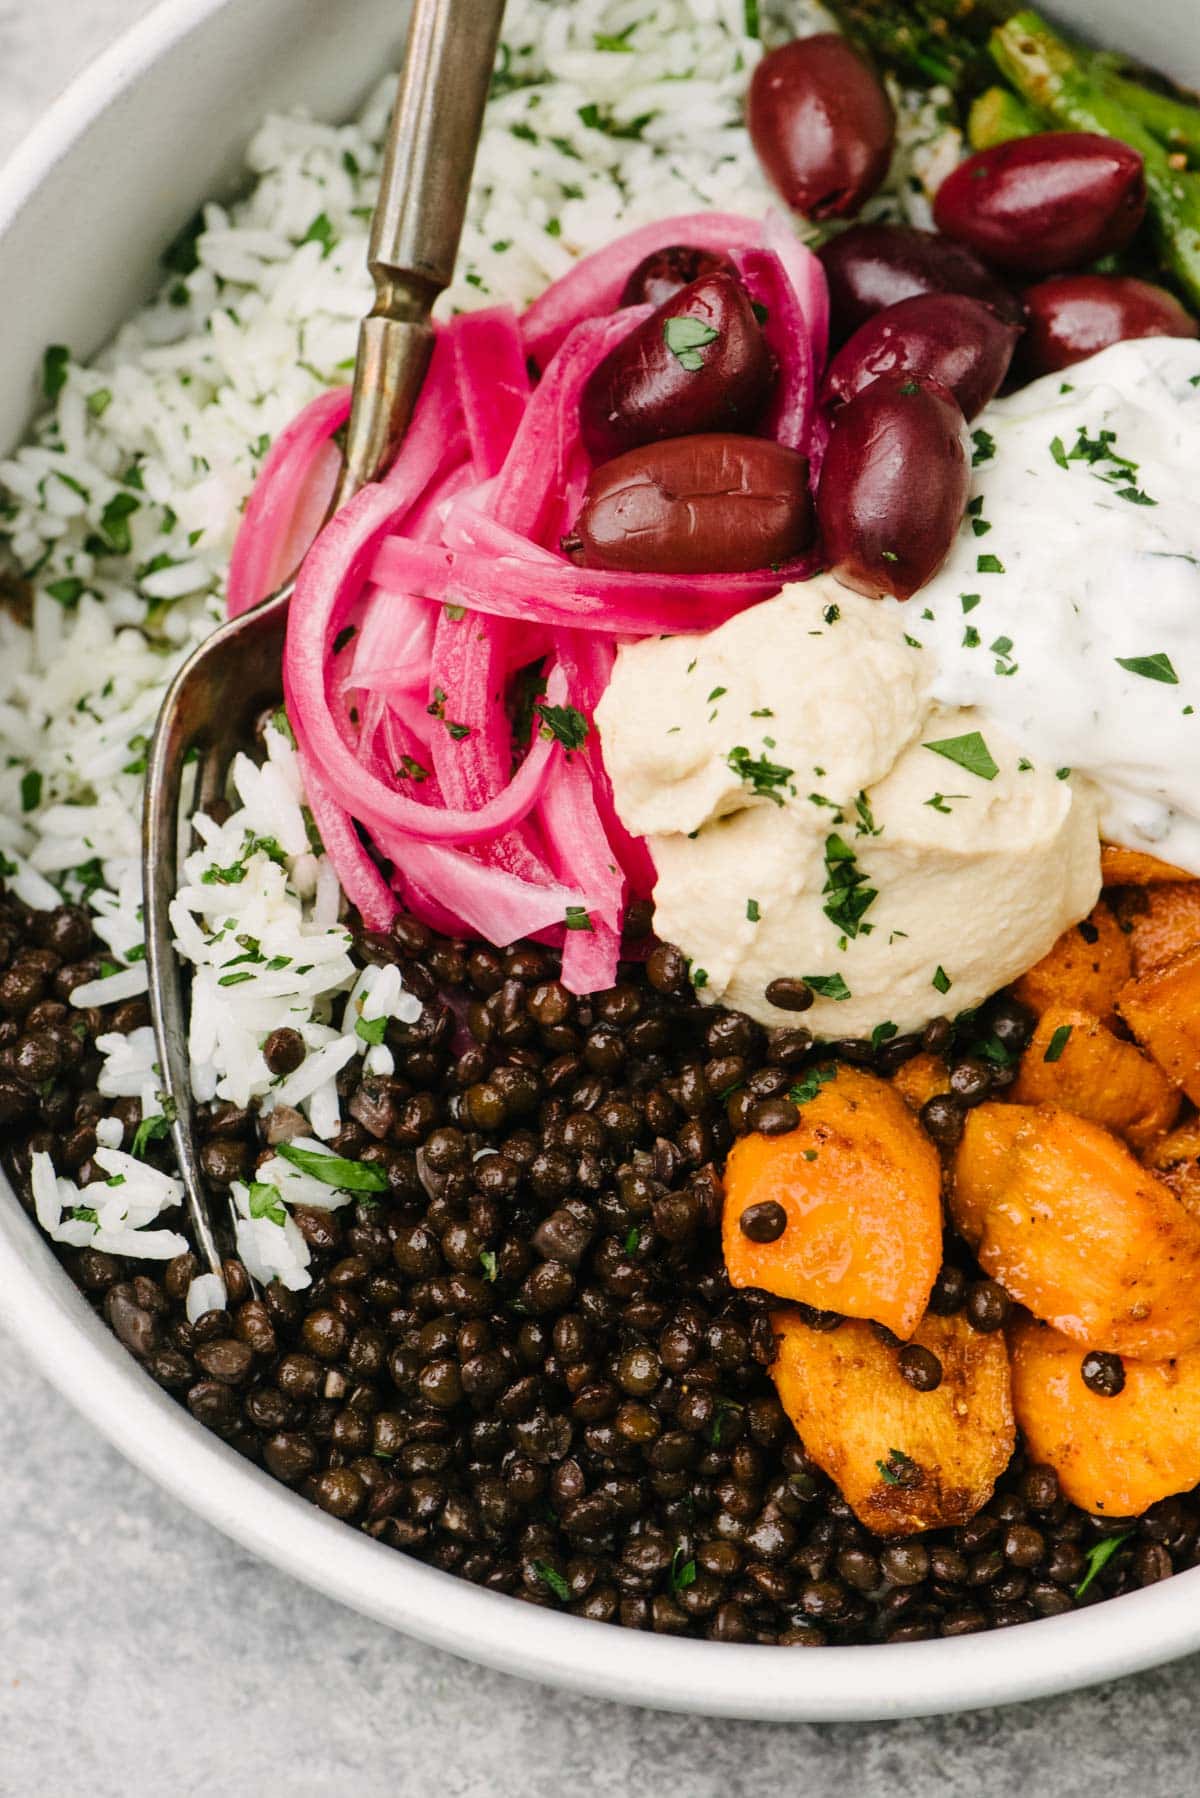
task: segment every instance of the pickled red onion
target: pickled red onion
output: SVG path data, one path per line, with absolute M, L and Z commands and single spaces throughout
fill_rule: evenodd
M 331 440 L 350 415 L 350 388 L 341 388 L 319 395 L 279 434 L 265 459 L 248 502 L 233 546 L 227 581 L 227 615 L 233 618 L 258 604 L 293 574 L 324 522 L 341 459 Z

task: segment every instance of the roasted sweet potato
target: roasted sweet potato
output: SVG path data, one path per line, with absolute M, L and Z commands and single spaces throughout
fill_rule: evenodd
M 1179 1112 L 1180 1096 L 1158 1066 L 1135 1045 L 1116 1036 L 1100 1019 L 1082 1011 L 1052 1005 L 1044 1012 L 1022 1060 L 1011 1098 L 1020 1104 L 1055 1104 L 1120 1134 L 1138 1151 L 1146 1148 L 1167 1133 Z
M 888 1082 L 844 1064 L 801 1109 L 800 1126 L 781 1136 L 748 1135 L 734 1144 L 726 1163 L 723 1240 L 726 1263 L 733 1286 L 751 1287 L 852 1317 L 876 1319 L 901 1337 L 909 1337 L 924 1312 L 941 1260 L 940 1168 L 937 1153 Z M 748 1212 L 772 1203 L 781 1207 L 787 1224 L 772 1240 L 754 1240 L 763 1213 L 742 1221 Z
M 1192 1215 L 1200 1217 L 1200 1120 L 1192 1118 L 1158 1143 L 1146 1157 L 1147 1165 L 1153 1169 Z
M 1051 1005 L 1079 1008 L 1106 1020 L 1112 1018 L 1119 993 L 1132 974 L 1132 960 L 1129 942 L 1107 902 L 1100 902 L 1087 919 L 1065 931 L 1044 958 L 1017 981 L 1014 988 L 1015 996 L 1039 1015 Z
M 1111 1517 L 1135 1517 L 1162 1498 L 1190 1489 L 1200 1478 L 1200 1350 L 1194 1349 L 1172 1360 L 1125 1362 L 1125 1388 L 1114 1397 L 1099 1397 L 1081 1379 L 1082 1347 L 1067 1337 L 1026 1318 L 1011 1329 L 1013 1403 L 1030 1458 L 1055 1468 L 1064 1497 L 1090 1512 Z
M 1134 976 L 1153 970 L 1200 944 L 1200 881 L 1167 882 L 1129 890 L 1116 898 L 1115 905 L 1130 942 Z
M 1080 1344 L 1143 1359 L 1158 1359 L 1184 1352 L 1200 1342 L 1200 1226 L 1161 1179 L 1140 1165 L 1120 1141 L 1097 1125 L 1052 1105 L 1028 1106 L 987 1103 L 970 1112 L 956 1160 L 949 1208 L 985 1271 L 1034 1314 Z
M 862 1523 L 882 1536 L 899 1536 L 967 1521 L 986 1503 L 1014 1448 L 1014 1427 L 1007 1353 L 1002 1334 L 974 1332 L 962 1315 L 923 1317 L 913 1339 L 936 1355 L 943 1369 L 941 1383 L 932 1392 L 918 1393 L 900 1374 L 896 1352 L 866 1323 L 848 1321 L 832 1332 L 814 1332 L 793 1313 L 781 1312 L 773 1317 L 780 1352 L 770 1370 L 782 1402 L 810 1457 L 832 1478 Z
M 1110 844 L 1101 844 L 1101 870 L 1104 886 L 1135 885 L 1147 885 L 1193 879 L 1185 870 L 1144 853 Z
M 950 1090 L 949 1070 L 947 1064 L 938 1056 L 923 1051 L 901 1064 L 892 1077 L 892 1085 L 913 1111 L 919 1112 L 929 1099 Z
M 1171 1080 L 1184 1090 L 1194 1103 L 1200 1103 L 1200 946 L 1127 982 L 1119 996 L 1119 1012 L 1131 1031 Z

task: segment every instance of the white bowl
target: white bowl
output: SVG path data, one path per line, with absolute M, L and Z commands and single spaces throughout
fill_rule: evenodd
M 944 1712 L 1058 1692 L 1150 1666 L 1200 1647 L 1200 1569 L 1084 1612 L 954 1641 L 785 1652 L 666 1638 L 596 1625 L 491 1594 L 392 1551 L 331 1519 L 241 1459 L 157 1388 L 93 1314 L 0 1180 L 0 1316 L 50 1381 L 125 1454 L 183 1502 L 253 1551 L 335 1598 L 414 1637 L 489 1665 L 577 1691 L 663 1708 L 769 1720 L 862 1720 Z M 332 118 L 346 113 L 397 52 L 403 10 L 392 0 L 167 0 L 71 87 L 0 175 L 0 260 L 5 292 L 5 343 L 0 375 L 0 445 L 18 437 L 36 400 L 34 377 L 46 342 L 67 341 L 82 355 L 93 351 L 154 284 L 157 254 L 196 205 L 236 171 L 248 133 L 267 108 L 301 102 Z M 1200 83 L 1200 21 L 1193 0 L 1159 0 L 1137 9 L 1120 0 L 1066 0 L 1054 10 L 1077 26 Z

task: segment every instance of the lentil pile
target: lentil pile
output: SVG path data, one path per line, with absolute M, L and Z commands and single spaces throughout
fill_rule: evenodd
M 639 1629 L 725 1641 L 791 1645 L 922 1640 L 1026 1622 L 1159 1580 L 1198 1560 L 1200 1509 L 1194 1496 L 1163 1500 L 1136 1523 L 1097 1519 L 1066 1504 L 1051 1470 L 1015 1458 L 985 1510 L 965 1526 L 889 1543 L 871 1535 L 803 1452 L 766 1374 L 774 1352 L 766 1295 L 730 1292 L 719 1245 L 720 1163 L 736 1134 L 790 1129 L 798 1113 L 789 1092 L 813 1058 L 801 1025 L 767 1032 L 741 1015 L 698 1005 L 679 951 L 658 945 L 610 991 L 578 1001 L 561 986 L 549 951 L 446 941 L 404 916 L 388 937 L 357 933 L 362 961 L 397 961 L 424 1008 L 416 1024 L 388 1027 L 397 1073 L 386 1080 L 347 1071 L 338 1153 L 382 1168 L 389 1189 L 342 1211 L 295 1211 L 313 1254 L 313 1286 L 298 1294 L 274 1284 L 256 1299 L 240 1262 L 225 1263 L 230 1309 L 185 1320 L 193 1256 L 150 1267 L 86 1249 L 60 1252 L 71 1275 L 148 1374 L 237 1449 L 334 1516 L 434 1566 L 525 1601 Z M 104 1177 L 93 1161 L 99 1117 L 119 1117 L 129 1149 L 141 1118 L 138 1101 L 99 1096 L 94 1037 L 147 1022 L 144 1000 L 81 1013 L 66 1002 L 101 964 L 86 912 L 70 906 L 34 913 L 0 888 L 0 1133 L 18 1189 L 27 1193 L 30 1154 L 42 1148 L 82 1184 Z M 943 1149 L 957 1141 L 965 1108 L 1008 1084 L 1031 1020 L 1003 998 L 965 1028 L 938 1020 L 920 1037 L 821 1049 L 886 1074 L 923 1046 L 948 1058 L 953 1092 L 928 1103 L 922 1121 Z M 300 1116 L 213 1106 L 202 1118 L 204 1171 L 217 1188 L 248 1176 L 267 1147 L 304 1128 Z M 986 1331 L 1003 1326 L 1009 1301 L 951 1237 L 932 1303 Z M 904 1376 L 921 1391 L 941 1378 L 934 1355 L 895 1344 Z M 290 1069 L 304 1045 L 282 1030 L 268 1047 L 272 1067 Z M 1111 1389 L 1122 1374 L 1116 1357 L 1092 1355 L 1087 1376 Z M 836 1315 L 807 1312 L 812 1329 L 837 1328 Z

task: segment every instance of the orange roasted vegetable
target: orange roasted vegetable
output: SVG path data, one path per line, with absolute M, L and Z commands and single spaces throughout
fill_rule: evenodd
M 801 1105 L 799 1127 L 781 1136 L 749 1135 L 736 1142 L 726 1162 L 723 1243 L 730 1280 L 735 1287 L 753 1287 L 843 1315 L 878 1320 L 900 1337 L 910 1337 L 924 1311 L 941 1262 L 942 1223 L 939 1156 L 889 1083 L 843 1064 L 812 1098 Z M 754 1207 L 781 1206 L 786 1226 L 771 1240 L 752 1240 L 764 1215 Z
M 1182 1088 L 1193 1102 L 1200 1104 L 1200 946 L 1183 953 L 1159 968 L 1149 970 L 1128 982 L 1119 997 L 1119 1012 L 1133 1034 L 1173 1082 Z
M 1101 844 L 1101 873 L 1104 886 L 1133 885 L 1151 885 L 1163 882 L 1187 881 L 1193 878 L 1185 870 L 1142 852 L 1128 849 L 1110 844 Z
M 1065 931 L 1047 954 L 1014 984 L 1015 996 L 1039 1015 L 1051 1005 L 1074 1006 L 1107 1020 L 1113 1014 L 1118 995 L 1133 971 L 1129 941 L 1109 906 L 1102 900 L 1087 919 Z
M 1011 1096 L 1015 1102 L 1026 1104 L 1052 1103 L 1120 1134 L 1138 1151 L 1165 1135 L 1179 1113 L 1179 1094 L 1156 1064 L 1135 1045 L 1116 1036 L 1102 1021 L 1083 1011 L 1053 1005 L 1044 1012 L 1023 1057 Z
M 1162 883 L 1142 888 L 1123 896 L 1119 907 L 1131 948 L 1133 974 L 1138 975 L 1161 966 L 1200 943 L 1200 881 Z
M 868 1323 L 848 1321 L 832 1332 L 813 1331 L 793 1313 L 779 1312 L 772 1317 L 780 1351 L 770 1370 L 782 1402 L 810 1457 L 833 1479 L 861 1522 L 880 1535 L 895 1536 L 966 1522 L 986 1503 L 1013 1450 L 1015 1438 L 1007 1351 L 1002 1334 L 973 1331 L 961 1313 L 948 1317 L 925 1315 L 913 1339 L 935 1355 L 942 1366 L 942 1382 L 931 1392 L 918 1392 L 900 1375 L 896 1349 L 882 1341 Z
M 921 1052 L 901 1064 L 892 1076 L 891 1083 L 912 1110 L 919 1112 L 929 1098 L 950 1092 L 949 1068 L 941 1058 L 928 1052 Z
M 1200 1479 L 1200 1350 L 1193 1349 L 1173 1360 L 1126 1361 L 1124 1390 L 1110 1398 L 1089 1391 L 1080 1374 L 1084 1351 L 1078 1343 L 1027 1318 L 1010 1329 L 1014 1408 L 1030 1459 L 1054 1467 L 1064 1497 L 1090 1512 L 1111 1517 L 1137 1517 L 1160 1499 L 1192 1488 Z
M 1200 1219 L 1200 1119 L 1192 1118 L 1160 1141 L 1146 1157 L 1146 1164 L 1155 1171 L 1190 1213 Z
M 1082 1345 L 1144 1359 L 1157 1359 L 1181 1353 L 1200 1342 L 1200 1226 L 1161 1179 L 1140 1165 L 1124 1145 L 1099 1126 L 1052 1105 L 1028 1106 L 989 1103 L 969 1113 L 955 1165 L 950 1210 L 985 1271 L 1034 1314 Z

